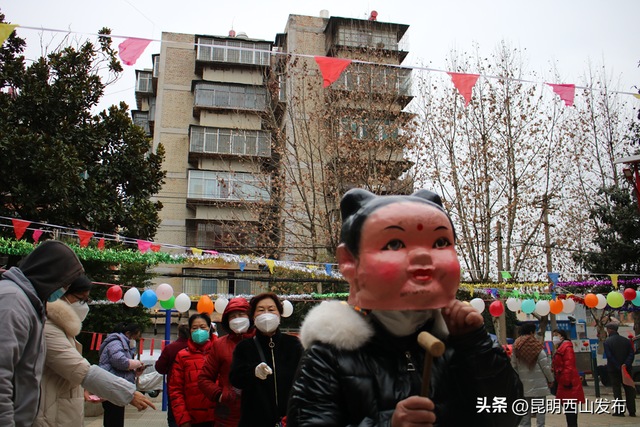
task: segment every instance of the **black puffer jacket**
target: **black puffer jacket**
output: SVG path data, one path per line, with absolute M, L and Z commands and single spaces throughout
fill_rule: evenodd
M 254 338 L 245 339 L 239 342 L 233 351 L 233 360 L 230 368 L 229 379 L 231 385 L 242 390 L 241 403 L 241 414 L 238 427 L 272 427 L 287 413 L 287 403 L 296 370 L 303 351 L 300 341 L 297 337 L 281 333 L 279 328 L 272 338 L 267 337 L 257 330 L 255 335 L 262 349 L 267 364 L 275 373 L 262 380 L 255 376 L 255 369 L 262 361 Z M 271 339 L 274 343 L 273 352 L 273 357 L 269 346 Z M 276 386 L 277 381 L 277 405 L 276 402 Z M 275 368 L 272 359 L 275 357 Z
M 287 420 L 288 427 L 306 426 L 389 426 L 397 402 L 420 393 L 425 352 L 417 344 L 417 334 L 402 338 L 394 338 L 371 316 L 363 316 L 347 306 L 336 302 L 321 305 L 308 315 L 301 333 L 302 341 L 306 351 L 301 361 L 291 395 Z M 463 336 L 446 338 L 446 327 L 438 309 L 433 319 L 423 328 L 444 339 L 447 349 L 444 355 L 433 360 L 430 397 L 435 402 L 436 426 L 517 426 L 521 418 L 512 414 L 511 405 L 514 400 L 524 397 L 522 385 L 507 356 L 502 348 L 493 344 L 484 327 Z M 478 398 L 485 398 L 491 412 L 494 398 L 506 397 L 505 413 L 477 413 Z

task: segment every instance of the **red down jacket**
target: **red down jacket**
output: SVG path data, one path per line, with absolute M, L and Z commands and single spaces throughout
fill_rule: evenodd
M 254 337 L 255 329 L 251 328 L 247 333 L 240 335 L 233 332 L 229 326 L 229 313 L 233 311 L 249 311 L 249 303 L 243 298 L 239 297 L 230 300 L 223 314 L 221 325 L 230 333 L 213 342 L 212 347 L 207 356 L 202 370 L 198 378 L 198 387 L 211 401 L 216 402 L 215 415 L 215 426 L 224 427 L 234 427 L 238 425 L 240 414 L 241 391 L 229 384 L 229 372 L 233 357 L 233 352 L 238 342 L 243 339 Z
M 212 340 L 208 341 L 202 345 L 197 345 L 190 337 L 187 347 L 179 352 L 173 365 L 171 378 L 168 391 L 174 416 L 178 426 L 188 422 L 192 424 L 213 421 L 215 405 L 201 392 L 197 385 L 197 379 L 205 362 L 205 358 L 212 345 Z
M 561 399 L 575 399 L 579 402 L 585 402 L 585 397 L 582 385 L 576 366 L 576 361 L 572 343 L 571 341 L 565 340 L 560 345 L 553 357 L 553 370 L 558 386 L 556 398 Z

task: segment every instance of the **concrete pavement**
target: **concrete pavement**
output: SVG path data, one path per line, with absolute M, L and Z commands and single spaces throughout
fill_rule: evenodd
M 129 405 L 126 409 L 125 418 L 125 427 L 163 427 L 167 425 L 166 418 L 166 412 L 161 411 L 162 395 L 152 399 L 158 410 L 156 411 L 149 409 L 138 413 L 136 408 Z M 628 416 L 622 417 L 614 417 L 609 414 L 597 414 L 583 413 L 578 415 L 578 425 L 581 427 L 603 427 L 640 426 L 640 417 L 634 418 Z M 546 427 L 564 427 L 567 425 L 565 415 L 546 414 Z M 585 395 L 588 402 L 595 402 L 595 388 L 592 380 L 588 380 L 589 386 L 584 387 Z M 102 416 L 97 417 L 85 417 L 85 427 L 102 427 Z M 604 399 L 613 400 L 612 388 L 600 386 L 600 399 Z M 640 416 L 640 401 L 636 398 L 636 404 L 638 408 L 638 413 Z M 555 397 L 550 395 L 546 399 L 552 399 Z

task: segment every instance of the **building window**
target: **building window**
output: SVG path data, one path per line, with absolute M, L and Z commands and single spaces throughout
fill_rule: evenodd
M 399 130 L 398 125 L 395 121 L 390 119 L 382 120 L 376 120 L 370 121 L 362 119 L 354 119 L 346 117 L 342 117 L 339 121 L 339 136 L 348 135 L 356 139 L 371 138 L 378 140 L 397 139 L 399 135 Z
M 228 62 L 255 65 L 270 65 L 270 44 L 266 43 L 246 41 L 235 39 L 222 39 L 198 38 L 197 60 L 202 61 Z
M 242 222 L 238 222 L 231 224 L 227 224 L 209 221 L 187 220 L 187 245 L 191 247 L 196 247 L 202 249 L 231 250 L 236 249 L 245 249 L 254 250 L 258 244 L 258 234 L 255 224 L 247 224 L 245 227 Z
M 204 278 L 190 278 L 184 277 L 184 292 L 188 294 L 194 295 L 198 295 L 213 294 L 220 292 L 218 288 L 219 283 L 218 279 Z
M 136 91 L 139 92 L 153 92 L 152 81 L 152 73 L 148 72 L 140 72 L 137 74 Z
M 361 29 L 345 27 L 338 27 L 338 45 L 350 47 L 362 47 L 375 48 L 398 51 L 397 32 L 389 31 L 385 31 L 377 29 Z
M 270 200 L 269 187 L 270 189 L 270 177 L 267 175 L 243 173 L 222 172 L 197 170 L 190 170 L 188 174 L 188 198 L 199 199 L 206 199 L 226 201 L 266 201 Z
M 160 56 L 159 55 L 155 55 L 153 58 L 153 76 L 154 78 L 158 78 L 159 76 Z
M 150 134 L 149 118 L 149 113 L 145 111 L 132 111 L 132 116 L 134 124 L 141 127 L 145 132 L 146 136 Z
M 207 83 L 197 83 L 195 87 L 195 95 L 194 106 L 201 107 L 209 107 L 256 110 L 265 111 L 267 103 L 267 89 L 263 87 L 253 86 L 237 86 Z
M 190 130 L 190 152 L 225 154 L 233 154 L 265 157 L 269 157 L 271 153 L 270 148 L 270 133 L 263 131 L 245 130 L 192 126 Z
M 332 88 L 351 91 L 383 93 L 398 96 L 411 96 L 411 70 L 397 67 L 373 66 L 362 64 L 351 64 L 331 86 Z

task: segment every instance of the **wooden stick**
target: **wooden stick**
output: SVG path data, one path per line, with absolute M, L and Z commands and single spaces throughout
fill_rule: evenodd
M 444 353 L 445 349 L 444 343 L 427 332 L 421 332 L 417 339 L 420 346 L 426 350 L 423 374 L 423 378 L 420 396 L 424 397 L 428 397 L 429 393 L 430 384 L 431 368 L 433 357 L 439 357 Z

